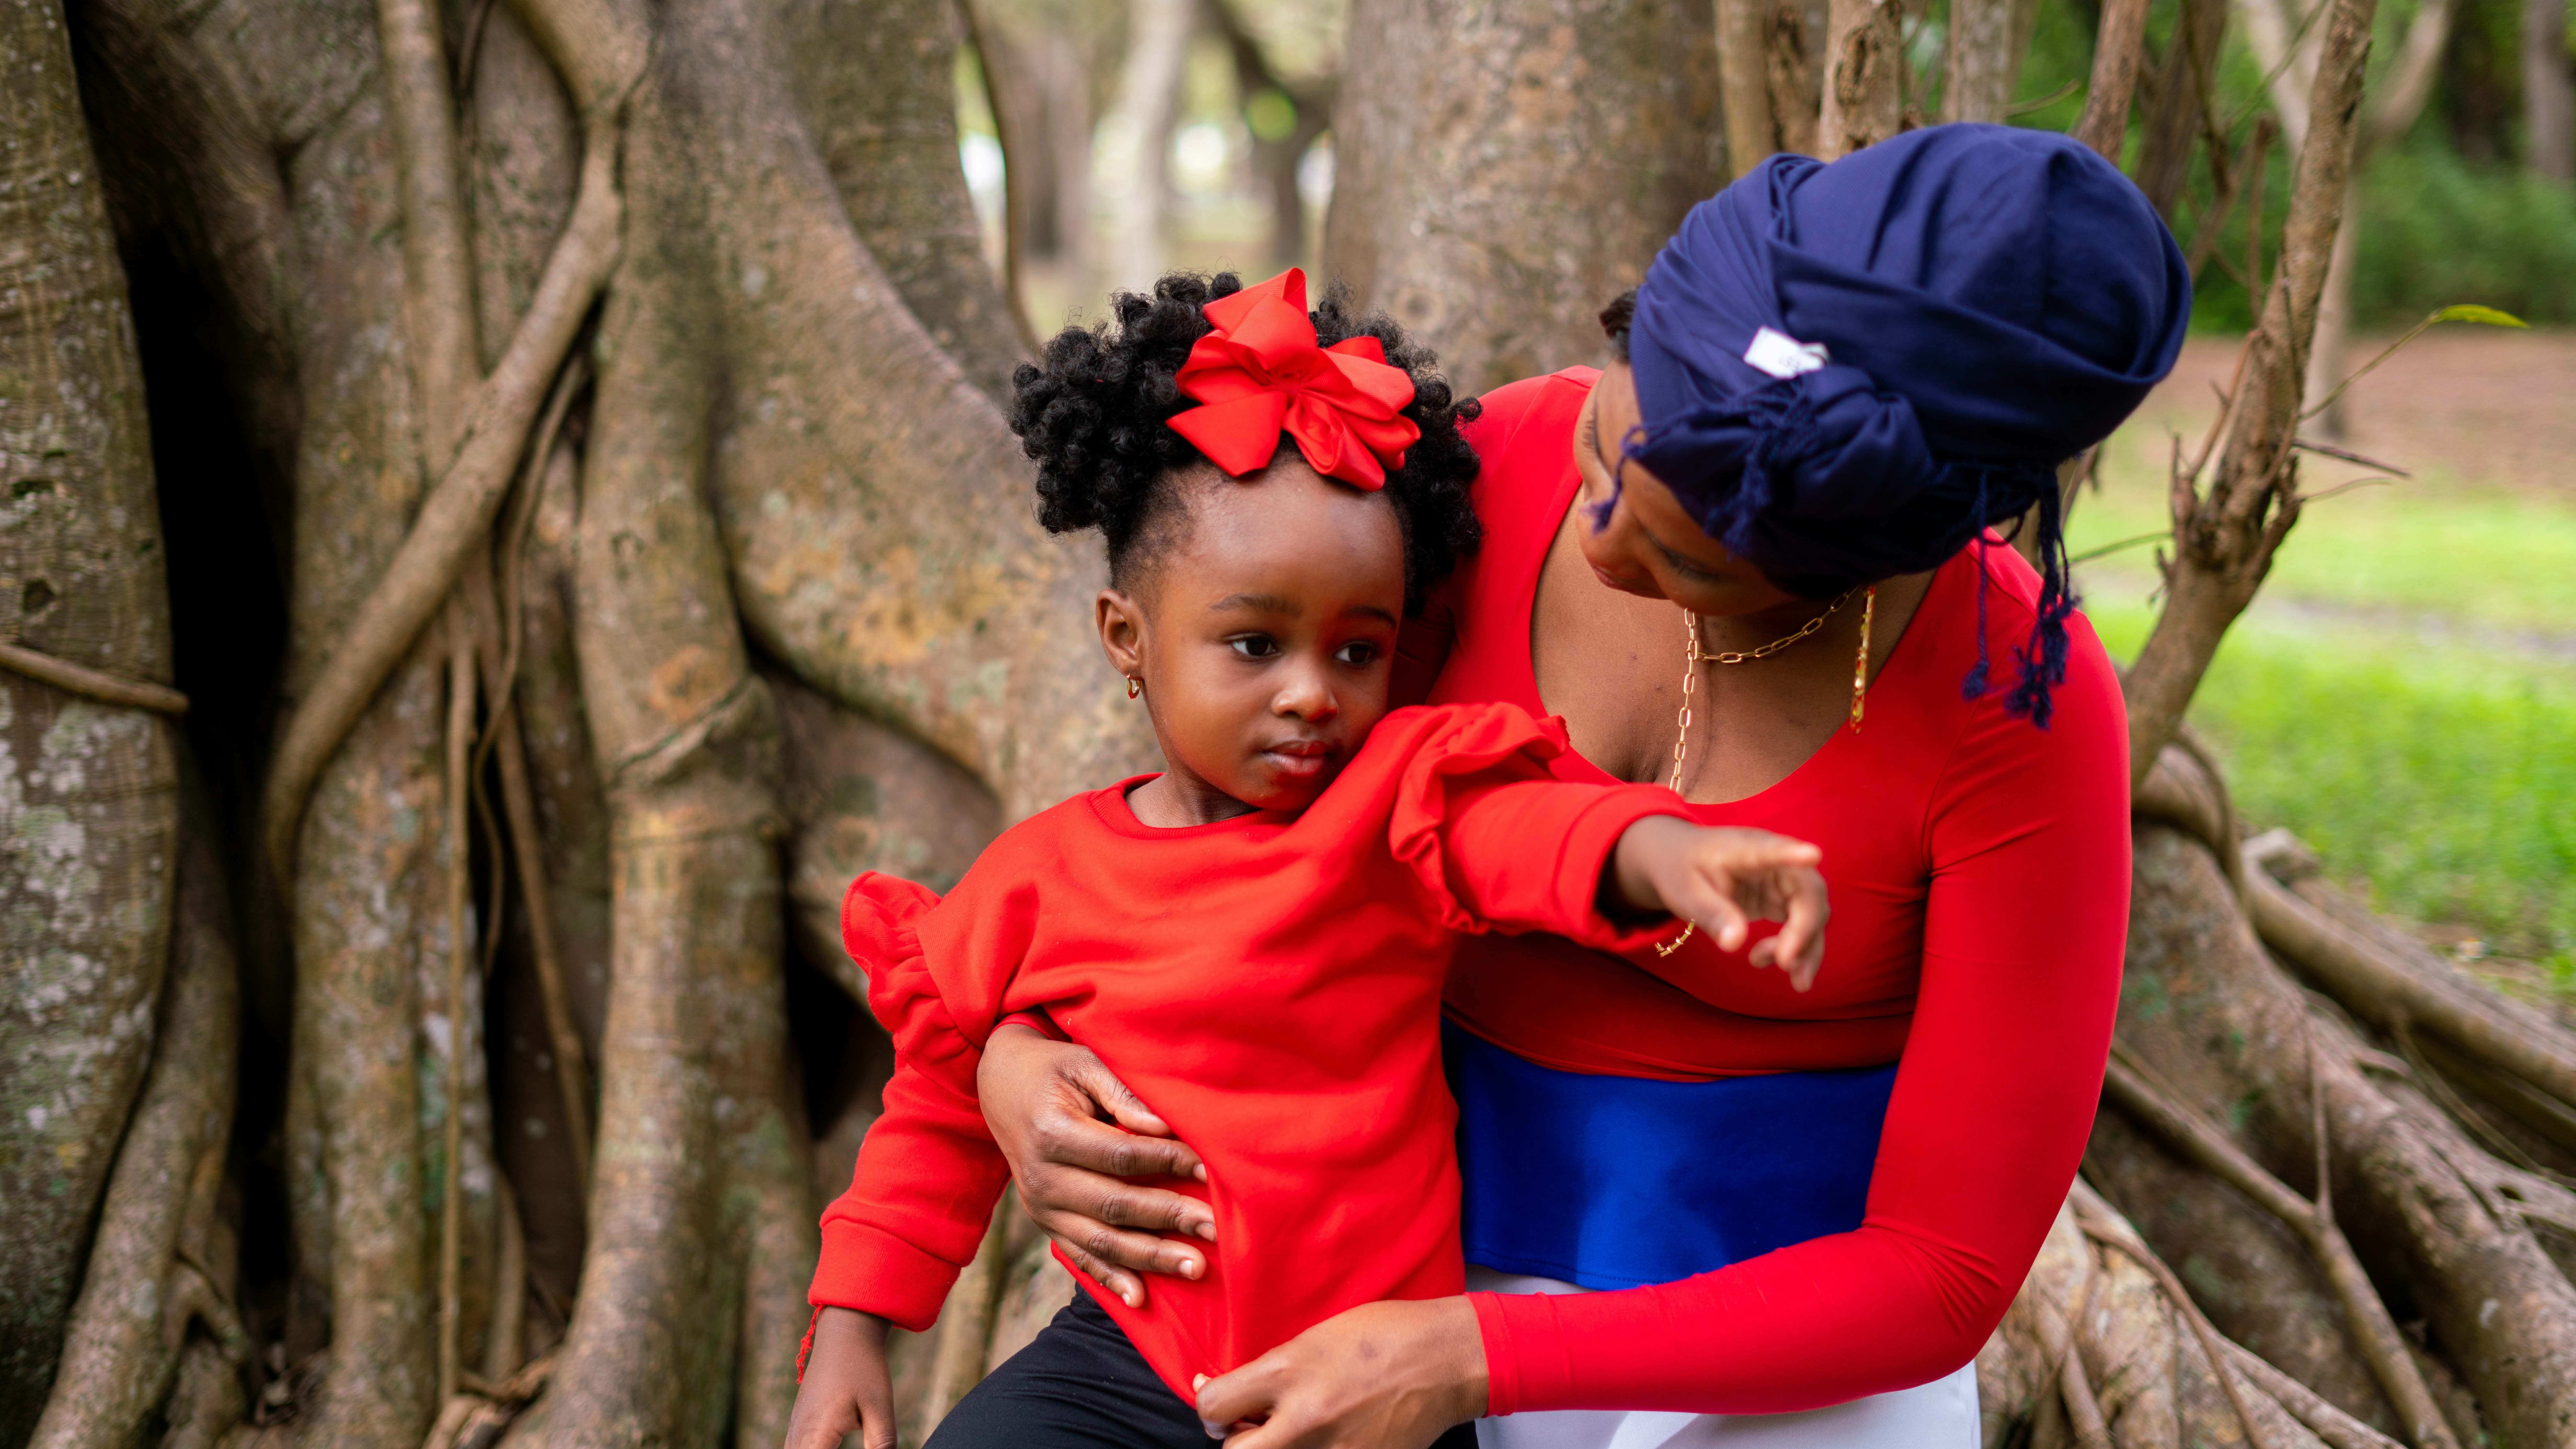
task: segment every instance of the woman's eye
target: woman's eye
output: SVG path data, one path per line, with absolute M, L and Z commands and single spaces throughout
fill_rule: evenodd
M 1275 657 L 1279 652 L 1277 640 L 1265 635 L 1251 635 L 1234 638 L 1226 642 L 1240 656 L 1253 659 L 1264 659 Z
M 1336 651 L 1336 658 L 1341 662 L 1354 667 L 1364 667 L 1378 657 L 1379 650 L 1371 643 L 1355 641 Z

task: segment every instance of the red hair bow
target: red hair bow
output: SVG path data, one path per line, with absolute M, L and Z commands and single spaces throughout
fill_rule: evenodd
M 1318 472 L 1370 492 L 1382 488 L 1387 470 L 1402 467 L 1405 451 L 1421 434 L 1400 412 L 1415 396 L 1411 377 L 1385 361 L 1380 341 L 1363 335 L 1321 349 L 1307 310 L 1305 275 L 1293 267 L 1275 278 L 1205 305 L 1204 314 L 1215 329 L 1198 340 L 1174 379 L 1182 392 L 1204 404 L 1171 417 L 1169 424 L 1225 473 L 1238 477 L 1268 465 L 1283 431 Z

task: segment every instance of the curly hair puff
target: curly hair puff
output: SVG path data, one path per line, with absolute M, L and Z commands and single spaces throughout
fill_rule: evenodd
M 1112 296 L 1113 318 L 1088 329 L 1068 326 L 1044 348 L 1044 367 L 1023 363 L 1014 372 L 1009 424 L 1038 468 L 1039 520 L 1055 534 L 1097 527 L 1105 537 L 1113 587 L 1126 587 L 1172 537 L 1182 504 L 1174 474 L 1205 460 L 1166 420 L 1197 404 L 1178 390 L 1174 378 L 1196 341 L 1212 329 L 1202 313 L 1206 303 L 1242 290 L 1237 275 L 1172 273 L 1157 280 L 1150 295 L 1122 292 Z M 1480 412 L 1477 400 L 1455 401 L 1432 352 L 1409 341 L 1400 325 L 1382 314 L 1353 317 L 1344 288 L 1336 285 L 1310 315 L 1323 347 L 1363 334 L 1381 342 L 1388 363 L 1406 371 L 1415 383 L 1415 400 L 1402 411 L 1422 433 L 1383 488 L 1396 511 L 1404 542 L 1407 613 L 1479 545 L 1482 532 L 1467 498 L 1479 461 L 1458 430 Z

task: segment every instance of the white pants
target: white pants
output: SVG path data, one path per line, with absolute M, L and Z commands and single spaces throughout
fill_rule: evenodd
M 1573 1410 L 1526 1413 L 1477 1421 L 1479 1449 L 1978 1449 L 1982 1436 L 1974 1363 L 1932 1383 L 1809 1411 L 1768 1415 L 1696 1415 L 1678 1412 Z M 1514 1293 L 1580 1293 L 1588 1290 L 1558 1280 L 1501 1273 L 1469 1265 L 1469 1290 Z

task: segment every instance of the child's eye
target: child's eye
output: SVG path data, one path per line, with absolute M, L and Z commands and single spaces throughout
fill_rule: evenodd
M 1376 659 L 1380 653 L 1376 645 L 1363 641 L 1354 641 L 1337 650 L 1335 657 L 1341 662 L 1353 667 L 1364 667 Z
M 1266 659 L 1274 657 L 1280 652 L 1277 640 L 1267 635 L 1256 634 L 1235 637 L 1226 641 L 1231 648 L 1242 657 L 1253 659 Z

